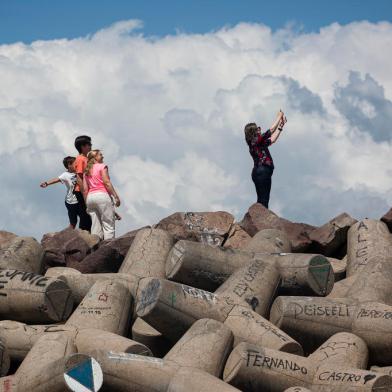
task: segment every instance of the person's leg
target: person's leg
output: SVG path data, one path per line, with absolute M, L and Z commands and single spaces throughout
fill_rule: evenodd
M 67 209 L 70 225 L 73 228 L 75 228 L 77 223 L 78 209 L 78 204 L 70 204 L 66 202 L 65 201 L 65 205 Z
M 79 209 L 79 217 L 80 219 L 79 224 L 79 228 L 83 230 L 91 231 L 92 220 L 91 219 L 90 215 L 87 213 L 86 208 L 87 208 L 82 194 L 81 192 L 74 192 L 78 201 Z
M 252 179 L 255 185 L 257 196 L 257 203 L 261 204 L 268 209 L 271 188 L 272 180 L 272 175 L 273 169 L 264 165 L 262 165 L 253 169 L 252 174 Z
M 97 198 L 97 194 L 92 193 L 94 194 L 89 194 L 87 198 L 87 210 L 91 218 L 92 222 L 91 230 L 91 234 L 96 235 L 101 239 L 105 238 L 104 237 L 104 234 L 102 229 L 102 225 L 99 208 L 99 204 Z
M 100 200 L 99 205 L 101 222 L 105 240 L 114 238 L 115 234 L 115 213 L 113 204 L 111 199 L 109 195 L 105 193 L 100 193 Z

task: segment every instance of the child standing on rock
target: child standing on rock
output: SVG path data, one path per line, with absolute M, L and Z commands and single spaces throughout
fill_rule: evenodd
M 70 225 L 70 227 L 75 228 L 77 223 L 78 215 L 80 218 L 80 210 L 78 201 L 76 196 L 74 193 L 74 188 L 76 184 L 77 180 L 74 167 L 75 157 L 68 156 L 63 159 L 63 165 L 68 170 L 57 177 L 47 181 L 41 183 L 40 186 L 42 188 L 61 182 L 65 185 L 67 190 L 65 200 L 65 205 L 67 209 Z
M 92 224 L 90 215 L 87 213 L 85 201 L 83 195 L 83 180 L 84 172 L 86 168 L 87 164 L 87 155 L 91 150 L 92 143 L 90 137 L 86 135 L 83 135 L 76 137 L 74 144 L 75 147 L 80 154 L 77 156 L 74 164 L 77 181 L 74 192 L 79 204 L 80 212 L 80 218 L 79 229 L 91 231 L 91 224 Z

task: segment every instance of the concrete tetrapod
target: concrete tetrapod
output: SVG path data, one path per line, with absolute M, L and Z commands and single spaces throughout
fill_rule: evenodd
M 49 268 L 46 275 L 65 281 L 70 288 L 76 303 L 78 303 L 87 295 L 88 291 L 93 285 L 96 282 L 110 279 L 114 281 L 126 284 L 129 288 L 133 297 L 136 297 L 140 278 L 130 274 L 118 273 L 109 273 L 83 274 L 78 271 L 71 268 L 61 267 Z M 162 335 L 161 333 L 138 317 L 132 325 L 132 338 L 138 342 L 149 347 L 155 356 L 162 357 L 169 349 L 171 345 Z
M 30 272 L 26 272 L 10 269 L 0 271 L 0 314 L 3 319 L 9 319 L 40 323 L 45 322 L 59 322 L 67 319 L 72 310 L 73 302 L 71 291 L 64 281 L 46 277 Z
M 92 354 L 97 360 L 101 366 L 104 374 L 104 388 L 121 392 L 129 391 L 158 392 L 203 391 L 210 390 L 220 392 L 232 392 L 237 390 L 217 378 L 221 375 L 222 369 L 233 343 L 233 337 L 229 328 L 214 320 L 203 319 L 197 321 L 176 344 L 163 359 L 144 357 L 137 355 L 111 352 L 97 351 Z
M 165 271 L 165 266 L 164 262 L 170 250 L 174 244 L 174 240 L 172 235 L 164 230 L 158 229 L 147 228 L 139 231 L 136 236 L 118 272 L 120 273 L 131 274 L 140 278 L 147 277 L 164 277 Z
M 351 226 L 348 232 L 347 243 L 347 256 L 346 279 L 339 281 L 335 286 L 329 297 L 334 298 L 340 298 L 347 297 L 349 291 L 357 277 L 357 274 L 364 272 L 363 276 L 367 278 L 371 272 L 373 266 L 377 265 L 380 261 L 390 259 L 390 253 L 389 249 L 392 243 L 392 236 L 387 227 L 383 222 L 369 219 L 364 219 Z M 392 301 L 388 295 L 385 295 L 387 303 L 392 305 Z M 372 294 L 372 290 L 367 290 L 366 294 Z M 354 286 L 353 290 L 360 292 Z M 377 300 L 374 297 L 368 300 Z M 357 283 L 356 287 L 361 290 Z M 379 302 L 384 302 L 381 298 Z
M 45 276 L 55 278 L 64 281 L 71 290 L 74 299 L 74 303 L 79 304 L 83 299 L 94 284 L 99 281 L 111 280 L 126 285 L 130 290 L 133 297 L 136 297 L 138 285 L 140 278 L 130 274 L 118 273 L 105 273 L 83 274 L 73 268 L 61 267 L 54 267 L 48 269 Z
M 137 315 L 154 327 L 158 328 L 171 341 L 176 342 L 196 320 L 207 317 L 224 323 L 233 332 L 236 344 L 243 341 L 260 344 L 274 349 L 302 354 L 302 350 L 299 344 L 268 321 L 248 307 L 237 305 L 231 301 L 227 301 L 224 297 L 202 290 L 170 281 L 153 278 L 146 278 L 141 281 L 139 287 L 140 292 L 136 307 Z
M 305 351 L 309 351 L 335 333 L 343 331 L 351 332 L 362 338 L 367 344 L 369 348 L 371 363 L 388 364 L 392 363 L 392 320 L 392 307 L 376 302 L 366 302 L 360 303 L 355 300 L 347 298 L 336 299 L 332 298 L 297 297 L 277 297 L 271 309 L 270 321 L 298 340 L 304 347 Z
M 115 281 L 105 280 L 103 281 L 97 281 L 91 288 L 83 300 L 65 323 L 65 327 L 72 327 L 78 329 L 84 329 L 93 327 L 100 330 L 114 333 L 120 335 L 124 335 L 128 329 L 132 312 L 132 304 L 133 300 L 129 288 L 125 285 Z
M 186 284 L 209 291 L 214 291 L 230 277 L 237 269 L 245 267 L 255 260 L 272 263 L 277 268 L 282 279 L 282 287 L 288 290 L 293 290 L 320 295 L 327 295 L 332 289 L 334 281 L 332 268 L 327 258 L 321 255 L 285 253 L 255 253 L 225 248 L 213 247 L 204 244 L 181 240 L 174 245 L 167 258 L 166 265 L 166 277 L 171 280 Z
M 351 227 L 348 232 L 347 243 L 347 278 L 359 272 L 367 265 L 377 263 L 379 259 L 385 258 L 385 256 L 388 252 L 388 248 L 391 246 L 392 236 L 385 223 L 377 220 L 365 219 L 358 222 Z
M 312 354 L 306 358 L 265 348 L 247 343 L 242 343 L 235 347 L 228 359 L 224 373 L 224 380 L 244 391 L 258 391 L 279 392 L 290 387 L 296 387 L 308 388 L 314 392 L 341 392 L 354 391 L 358 392 L 373 391 L 390 391 L 392 387 L 392 377 L 366 370 L 368 355 L 366 344 L 361 338 L 349 333 L 338 333 L 328 340 Z
M 7 347 L 10 358 L 16 361 L 22 361 L 35 344 L 42 336 L 57 333 L 63 333 L 73 338 L 78 352 L 88 352 L 99 347 L 103 350 L 110 350 L 151 356 L 152 354 L 148 347 L 140 343 L 122 336 L 109 332 L 91 328 L 81 329 L 81 330 L 63 325 L 28 325 L 14 321 L 6 320 L 0 322 L 0 337 L 7 342 Z
M 173 236 L 165 230 L 159 229 L 146 228 L 139 231 L 136 236 L 119 270 L 119 273 L 129 274 L 138 279 L 148 277 L 165 278 L 165 263 L 167 256 L 175 241 Z M 139 322 L 136 326 L 140 327 L 136 330 L 131 335 L 141 343 L 149 342 L 150 346 L 155 354 L 162 354 L 162 349 L 165 351 L 162 345 L 162 335 L 157 331 L 153 334 L 151 334 L 152 327 L 150 327 L 145 323 Z M 135 281 L 133 295 L 136 296 L 137 285 Z
M 291 243 L 287 235 L 283 232 L 279 230 L 275 229 L 265 229 L 256 233 L 245 246 L 243 250 L 250 252 L 259 253 L 288 253 L 292 252 Z
M 52 334 L 47 334 L 41 337 L 30 351 L 16 372 L 13 376 L 4 377 L 0 379 L 0 392 L 64 392 L 65 388 L 63 375 L 66 357 L 71 354 L 77 352 L 72 338 L 62 333 L 54 333 Z
M 264 261 L 259 259 L 255 259 L 245 266 L 237 269 L 214 293 L 218 295 L 230 303 L 242 305 L 248 307 L 250 306 L 252 310 L 265 317 L 268 313 L 276 291 L 280 281 L 280 275 L 274 263 Z

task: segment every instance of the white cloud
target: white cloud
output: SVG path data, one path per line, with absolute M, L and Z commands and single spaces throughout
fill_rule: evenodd
M 240 218 L 256 197 L 250 175 L 252 165 L 243 136 L 243 126 L 253 120 L 267 128 L 279 108 L 286 110 L 289 122 L 278 143 L 271 148 L 276 166 L 270 205 L 286 217 L 320 224 L 345 209 L 355 215 L 378 217 L 392 201 L 390 181 L 392 83 L 389 75 L 392 61 L 385 53 L 392 52 L 392 24 L 360 22 L 343 26 L 332 24 L 313 34 L 296 33 L 289 28 L 275 32 L 263 25 L 242 23 L 234 27 L 204 34 L 181 34 L 159 38 L 143 37 L 141 21 L 120 21 L 89 36 L 71 40 L 38 41 L 28 45 L 18 43 L 0 46 L 0 159 L 3 195 L 0 202 L 0 228 L 35 236 L 64 227 L 67 223 L 61 185 L 44 190 L 38 188 L 39 181 L 58 175 L 62 170 L 61 159 L 66 155 L 75 154 L 72 141 L 79 133 L 92 135 L 94 147 L 102 148 L 123 202 L 120 211 L 124 217 L 119 226 L 119 232 L 144 224 L 152 224 L 173 211 L 227 209 Z

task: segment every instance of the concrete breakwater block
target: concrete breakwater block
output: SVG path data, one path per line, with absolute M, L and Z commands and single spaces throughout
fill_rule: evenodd
M 333 270 L 326 256 L 310 254 L 274 253 L 257 253 L 218 247 L 213 248 L 203 244 L 183 240 L 177 242 L 169 252 L 166 262 L 166 278 L 209 291 L 214 291 L 221 285 L 238 269 L 246 266 L 255 259 L 274 264 L 277 269 L 282 280 L 282 288 L 289 290 L 295 290 L 320 295 L 326 295 L 331 292 L 334 282 Z
M 140 292 L 136 306 L 137 315 L 164 334 L 171 341 L 176 342 L 187 330 L 196 321 L 203 318 L 210 318 L 222 322 L 232 330 L 236 344 L 243 341 L 258 343 L 276 349 L 291 352 L 302 353 L 302 348 L 297 342 L 278 328 L 248 307 L 237 305 L 216 294 L 188 286 L 165 280 L 153 278 L 146 278 L 141 281 L 139 288 Z
M 278 297 L 272 306 L 270 319 L 272 323 L 299 341 L 307 351 L 312 350 L 314 346 L 324 341 L 337 332 L 348 331 L 362 338 L 368 344 L 372 363 L 392 364 L 392 307 L 374 302 L 359 303 L 354 300 L 347 298 L 336 299 L 328 298 L 302 297 Z
M 209 319 L 202 319 L 195 322 L 192 326 L 176 344 L 163 359 L 147 357 L 137 355 L 115 352 L 97 351 L 91 354 L 101 366 L 104 376 L 104 387 L 114 391 L 160 391 L 164 392 L 187 391 L 203 392 L 208 390 L 220 392 L 233 392 L 238 390 L 217 378 L 222 375 L 223 366 L 232 347 L 233 336 L 229 328 L 217 321 Z
M 338 333 L 329 339 L 313 353 L 306 358 L 287 353 L 272 350 L 247 343 L 242 343 L 235 347 L 227 361 L 224 373 L 224 380 L 244 391 L 261 391 L 279 392 L 289 388 L 299 387 L 308 389 L 315 392 L 328 391 L 344 392 L 348 391 L 390 391 L 392 387 L 392 377 L 366 370 L 368 358 L 367 348 L 365 342 L 357 336 L 349 333 Z
M 0 270 L 0 314 L 3 319 L 8 319 L 25 321 L 34 323 L 59 322 L 67 319 L 72 310 L 73 300 L 70 288 L 63 281 L 52 278 L 48 278 L 34 273 L 10 269 Z

